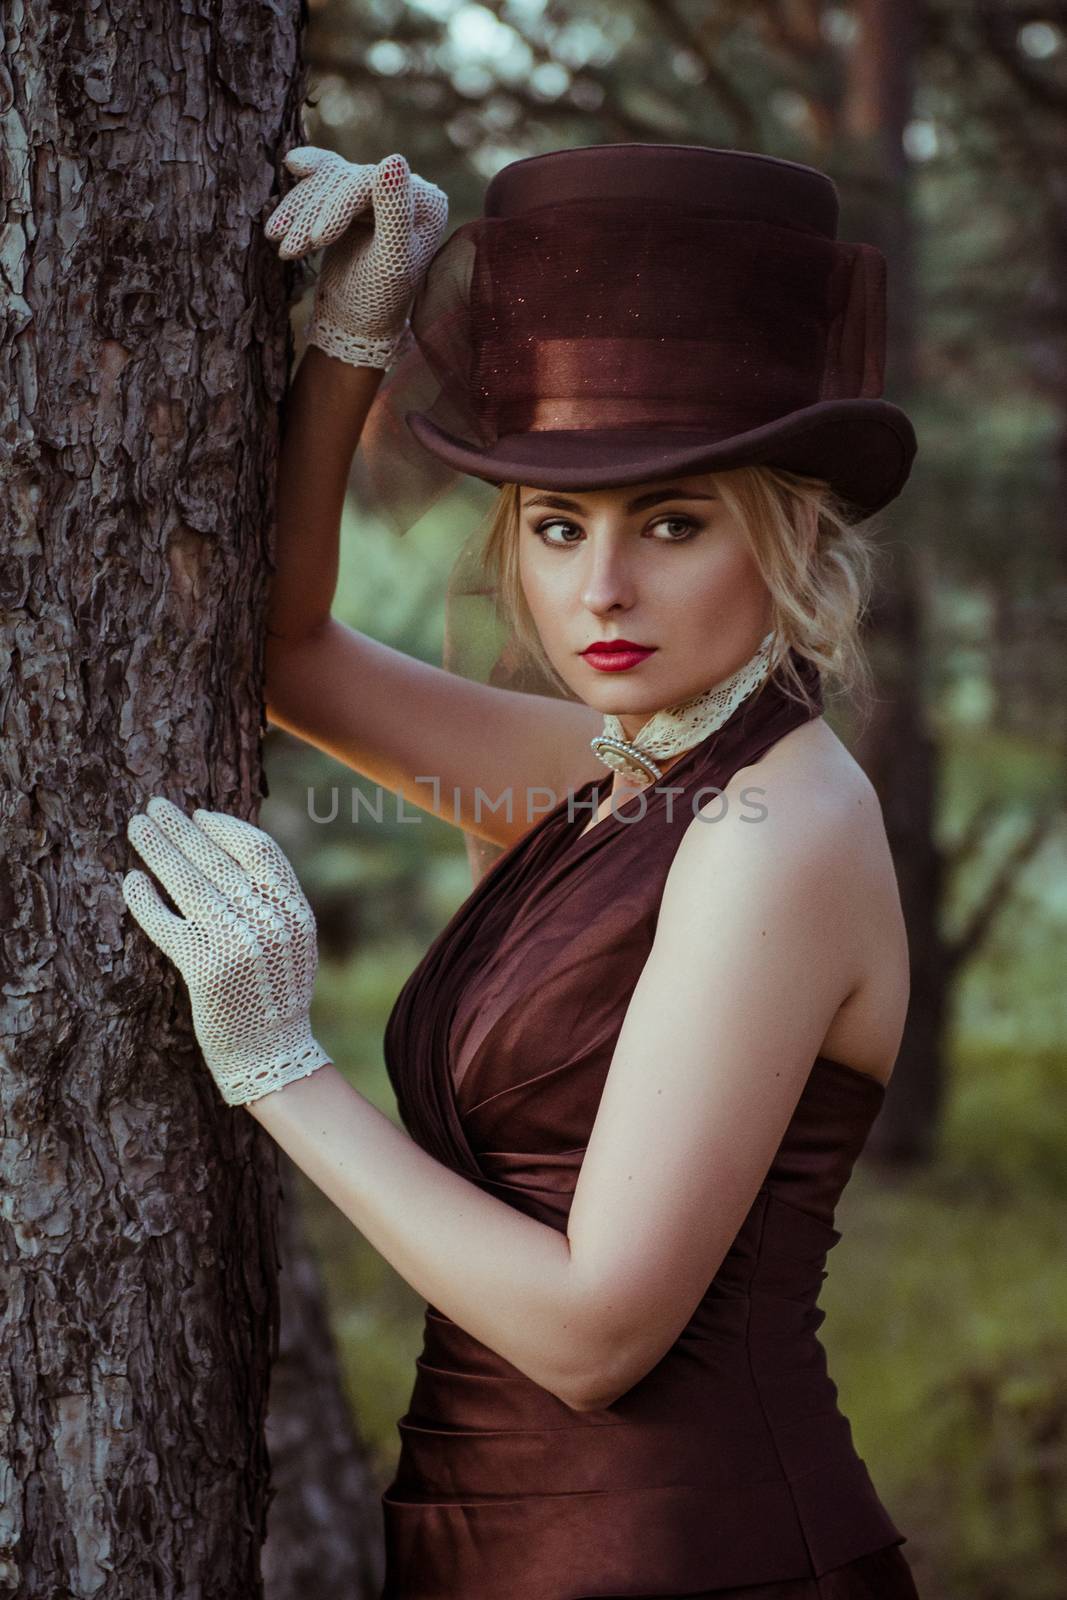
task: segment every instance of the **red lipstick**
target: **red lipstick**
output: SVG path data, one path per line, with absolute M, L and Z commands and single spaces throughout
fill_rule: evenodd
M 592 666 L 600 671 L 619 672 L 634 667 L 653 653 L 656 647 L 645 647 L 627 640 L 596 641 L 580 654 Z

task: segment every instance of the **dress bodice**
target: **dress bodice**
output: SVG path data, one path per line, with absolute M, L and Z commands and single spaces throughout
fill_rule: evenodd
M 816 1306 L 828 1252 L 839 1239 L 834 1210 L 885 1096 L 882 1083 L 855 1068 L 818 1056 L 749 1213 L 689 1324 L 659 1363 L 613 1405 L 599 1411 L 576 1413 L 431 1306 L 408 1413 L 401 1419 L 398 1473 L 384 1495 L 389 1570 L 384 1600 L 570 1600 L 598 1594 L 665 1594 L 816 1575 L 855 1557 L 905 1540 L 882 1505 L 856 1450 L 816 1333 L 825 1314 Z M 564 799 L 497 860 L 432 944 L 398 997 L 385 1032 L 386 1061 L 404 1125 L 425 1149 L 507 1203 L 562 1231 L 627 1004 L 652 945 L 666 875 L 684 830 L 732 777 L 822 708 L 817 671 L 798 661 L 812 701 L 805 706 L 771 681 L 651 786 L 582 833 L 611 784 L 601 773 Z M 758 772 L 738 800 L 759 806 Z

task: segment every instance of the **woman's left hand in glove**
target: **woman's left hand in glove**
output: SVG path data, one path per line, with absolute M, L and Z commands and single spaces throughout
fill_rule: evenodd
M 232 1105 L 247 1103 L 309 1074 L 331 1060 L 311 1034 L 309 1011 L 318 960 L 315 917 L 287 857 L 270 835 L 234 815 L 197 809 L 191 819 L 164 797 L 155 796 L 128 821 L 127 836 L 182 912 L 178 917 L 166 908 L 147 874 L 134 868 L 122 881 L 123 896 L 136 921 L 178 967 L 189 989 L 195 1034 L 225 1102 Z

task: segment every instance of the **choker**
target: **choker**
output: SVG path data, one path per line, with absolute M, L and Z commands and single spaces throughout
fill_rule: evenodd
M 592 750 L 600 761 L 639 785 L 658 780 L 663 774 L 655 758 L 666 758 L 683 752 L 698 743 L 725 723 L 741 702 L 763 682 L 771 668 L 771 644 L 775 634 L 772 630 L 766 634 L 753 656 L 725 679 L 686 701 L 659 711 L 647 720 L 632 741 L 626 739 L 619 717 L 606 713 L 603 731 L 590 741 Z

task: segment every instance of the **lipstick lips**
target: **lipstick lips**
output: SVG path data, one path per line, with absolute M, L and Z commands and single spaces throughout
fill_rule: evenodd
M 581 653 L 584 659 L 598 670 L 607 671 L 619 671 L 626 670 L 638 664 L 654 652 L 655 647 L 644 647 L 625 640 L 615 640 L 606 642 L 596 642 Z
M 648 651 L 655 647 L 646 647 L 624 638 L 611 641 L 595 641 L 589 646 L 588 650 L 600 652 L 623 649 Z

